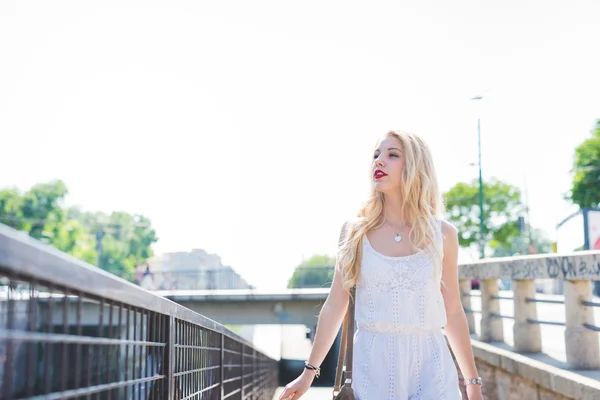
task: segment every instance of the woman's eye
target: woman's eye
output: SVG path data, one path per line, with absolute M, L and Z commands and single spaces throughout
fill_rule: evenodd
M 374 154 L 373 158 L 376 159 L 377 159 L 379 155 L 378 154 Z
M 392 153 L 391 152 L 390 157 L 399 157 L 397 154 Z

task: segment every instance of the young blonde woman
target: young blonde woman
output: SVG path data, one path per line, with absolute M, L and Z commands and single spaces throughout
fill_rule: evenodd
M 323 360 L 334 342 L 348 307 L 350 287 L 356 288 L 354 349 L 352 386 L 357 400 L 457 400 L 461 398 L 457 371 L 441 329 L 443 328 L 467 384 L 468 400 L 482 400 L 481 380 L 478 376 L 472 352 L 467 322 L 460 300 L 457 269 L 458 237 L 455 228 L 442 219 L 443 206 L 430 150 L 420 136 L 402 132 L 390 132 L 380 139 L 374 152 L 372 166 L 372 194 L 357 218 L 344 224 L 331 291 L 320 313 L 314 343 L 304 371 L 299 377 L 287 385 L 280 398 L 298 400 L 309 389 Z

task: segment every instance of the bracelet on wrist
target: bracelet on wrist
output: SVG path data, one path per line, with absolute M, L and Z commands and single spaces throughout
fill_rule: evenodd
M 477 378 L 464 379 L 465 386 L 466 385 L 482 385 L 482 378 L 480 377 L 475 377 Z
M 316 367 L 312 365 L 306 361 L 305 362 L 305 369 L 311 370 L 315 372 L 316 379 L 317 378 L 319 378 L 320 374 L 320 367 Z

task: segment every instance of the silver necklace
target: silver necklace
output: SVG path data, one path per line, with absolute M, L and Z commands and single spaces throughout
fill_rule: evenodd
M 400 231 L 394 227 L 390 222 L 386 220 L 386 222 L 396 233 L 394 239 L 398 244 L 402 239 L 402 237 L 398 231 Z

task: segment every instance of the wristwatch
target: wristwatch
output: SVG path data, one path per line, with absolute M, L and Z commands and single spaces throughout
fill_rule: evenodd
M 480 377 L 476 377 L 478 378 L 465 379 L 465 385 L 482 385 L 482 378 Z

